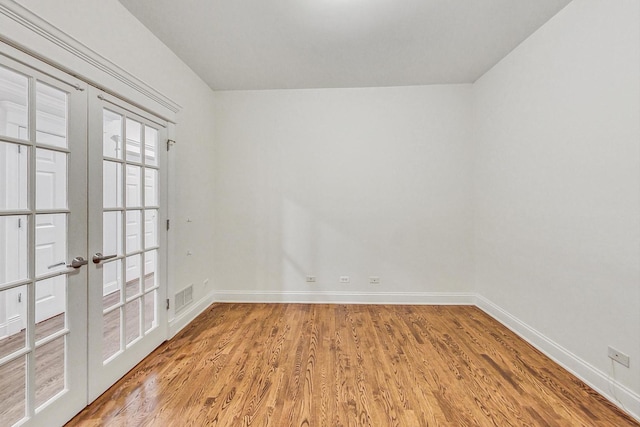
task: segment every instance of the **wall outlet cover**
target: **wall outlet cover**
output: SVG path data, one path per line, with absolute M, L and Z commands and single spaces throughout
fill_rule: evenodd
M 621 352 L 610 346 L 608 348 L 608 357 L 624 366 L 629 367 L 630 365 L 630 359 L 628 355 Z

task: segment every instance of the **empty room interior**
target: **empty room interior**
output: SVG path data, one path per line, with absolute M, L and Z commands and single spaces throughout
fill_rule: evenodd
M 243 2 L 216 0 L 0 0 L 0 426 L 176 425 L 419 426 L 638 426 L 640 421 L 640 2 L 636 0 L 454 0 L 248 0 Z

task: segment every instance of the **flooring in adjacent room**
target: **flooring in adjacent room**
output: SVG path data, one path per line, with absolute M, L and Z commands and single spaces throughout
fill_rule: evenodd
M 579 380 L 476 307 L 470 306 L 322 305 L 293 304 L 214 304 L 174 338 L 164 344 L 70 422 L 69 426 L 103 425 L 114 426 L 357 426 L 636 426 L 640 425 Z

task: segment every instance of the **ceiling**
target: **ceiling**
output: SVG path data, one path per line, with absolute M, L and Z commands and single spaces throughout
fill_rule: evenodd
M 570 0 L 182 0 L 119 0 L 122 4 L 199 75 L 214 90 L 397 86 L 473 82 L 570 2 Z

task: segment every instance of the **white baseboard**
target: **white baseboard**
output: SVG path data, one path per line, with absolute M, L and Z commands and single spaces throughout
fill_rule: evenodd
M 640 395 L 631 390 L 611 377 L 575 355 L 533 328 L 518 319 L 489 300 L 477 294 L 476 299 L 476 306 L 511 330 L 567 370 L 583 381 L 614 404 L 640 422 Z
M 211 305 L 215 300 L 215 296 L 214 292 L 211 292 L 199 300 L 191 304 L 183 310 L 173 319 L 169 322 L 168 339 L 172 338 L 181 330 Z
M 427 304 L 442 305 L 474 305 L 476 296 L 472 293 L 448 293 L 426 292 L 332 292 L 268 291 L 243 291 L 221 290 L 215 292 L 215 302 L 282 303 L 331 303 L 354 304 L 418 304 L 423 305 Z
M 20 315 L 15 315 L 11 317 L 5 322 L 0 323 L 0 340 L 5 338 L 21 331 L 24 327 L 22 320 Z

